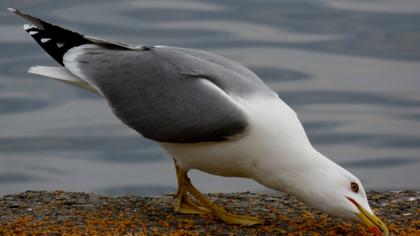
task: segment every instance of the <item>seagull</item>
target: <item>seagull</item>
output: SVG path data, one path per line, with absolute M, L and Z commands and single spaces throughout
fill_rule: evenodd
M 143 136 L 156 142 L 168 152 L 174 161 L 178 185 L 174 210 L 178 213 L 210 215 L 230 224 L 251 225 L 263 223 L 261 219 L 250 216 L 233 214 L 209 200 L 194 187 L 187 175 L 189 170 L 194 169 L 218 176 L 250 178 L 272 189 L 288 193 L 310 206 L 334 216 L 363 223 L 376 235 L 389 235 L 387 227 L 371 210 L 363 186 L 358 178 L 320 153 L 312 146 L 296 113 L 252 71 L 235 61 L 205 51 L 169 46 L 133 46 L 82 35 L 39 19 L 12 8 L 7 9 L 30 22 L 23 28 L 60 66 L 32 66 L 28 72 L 53 79 L 86 89 L 105 98 L 117 118 Z

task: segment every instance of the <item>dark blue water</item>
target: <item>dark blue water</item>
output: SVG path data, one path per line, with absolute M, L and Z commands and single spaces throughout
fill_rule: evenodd
M 415 0 L 390 1 L 359 0 L 245 1 L 168 1 L 45 1 L 2 1 L 1 6 L 12 6 L 88 35 L 134 44 L 169 45 L 202 49 L 234 59 L 250 67 L 274 89 L 290 105 L 297 111 L 314 145 L 322 152 L 360 177 L 366 188 L 378 190 L 420 189 L 420 2 Z M 117 120 L 102 99 L 85 91 L 47 79 L 27 74 L 27 69 L 33 65 L 56 65 L 22 30 L 23 21 L 5 10 L 0 11 L 0 195 L 34 189 L 62 189 L 70 191 L 86 191 L 112 195 L 128 193 L 151 195 L 175 191 L 176 181 L 171 161 L 163 150 L 152 142 L 141 137 Z M 215 177 L 193 171 L 192 180 L 201 190 L 210 192 L 229 191 L 267 191 L 251 180 Z

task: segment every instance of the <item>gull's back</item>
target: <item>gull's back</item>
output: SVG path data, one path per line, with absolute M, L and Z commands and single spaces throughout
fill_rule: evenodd
M 182 142 L 180 143 L 219 141 L 225 140 L 244 132 L 247 126 L 247 118 L 244 110 L 235 99 L 247 96 L 276 96 L 274 92 L 270 89 L 253 73 L 240 64 L 225 58 L 201 51 L 189 49 L 162 46 L 156 47 L 144 47 L 134 50 L 119 50 L 102 48 L 95 45 L 85 45 L 71 50 L 65 55 L 63 60 L 65 67 L 77 76 L 99 90 L 108 101 L 114 112 L 122 121 L 148 138 L 163 142 Z

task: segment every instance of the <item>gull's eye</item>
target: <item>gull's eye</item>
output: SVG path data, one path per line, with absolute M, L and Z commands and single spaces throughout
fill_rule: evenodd
M 353 182 L 351 182 L 351 190 L 356 193 L 358 193 L 359 189 L 359 187 L 357 183 Z

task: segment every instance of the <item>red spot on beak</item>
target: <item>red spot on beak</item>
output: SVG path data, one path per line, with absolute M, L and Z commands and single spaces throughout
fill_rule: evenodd
M 381 236 L 382 234 L 382 233 L 378 227 L 372 227 L 368 230 L 375 236 Z

